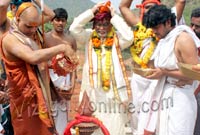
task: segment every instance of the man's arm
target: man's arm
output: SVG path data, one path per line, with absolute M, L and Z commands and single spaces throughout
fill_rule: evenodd
M 13 35 L 8 35 L 3 39 L 2 46 L 3 50 L 5 55 L 9 60 L 14 61 L 21 59 L 31 64 L 36 64 L 40 63 L 44 61 L 48 61 L 50 59 L 54 56 L 60 53 L 64 53 L 65 56 L 69 57 L 72 62 L 75 61 L 77 61 L 77 59 L 76 55 L 69 44 L 68 45 L 64 44 L 61 44 L 48 48 L 36 50 L 32 50 L 29 46 L 25 45 L 14 37 Z
M 44 23 L 45 23 L 53 19 L 55 15 L 55 14 L 52 9 L 50 9 L 45 3 L 44 5 L 44 12 L 43 10 L 44 16 Z M 37 6 L 41 8 L 41 2 L 42 1 L 38 0 L 33 1 L 35 2 Z M 42 15 L 40 18 L 41 21 L 40 21 L 42 25 Z
M 119 6 L 120 11 L 123 17 L 127 23 L 128 25 L 133 26 L 137 24 L 140 20 L 140 18 L 133 13 L 130 8 L 131 4 L 133 0 L 121 0 L 121 2 Z
M 194 65 L 198 64 L 198 55 L 196 46 L 194 40 L 188 33 L 184 32 L 182 32 L 177 38 L 175 44 L 175 50 L 178 61 L 181 62 L 189 64 L 193 64 Z M 176 69 L 177 70 L 172 70 L 156 68 L 151 71 L 154 73 L 146 78 L 153 79 L 158 79 L 163 76 L 168 76 L 176 78 L 182 80 L 192 80 L 183 74 L 180 70 Z
M 128 26 L 126 22 L 125 22 L 123 18 L 116 14 L 114 14 L 111 19 L 111 21 L 110 19 L 111 23 L 117 31 L 118 34 L 119 44 L 122 50 L 130 46 L 133 42 L 134 36 L 133 38 L 133 33 L 130 26 Z
M 181 61 L 179 61 L 185 63 L 190 64 L 197 64 L 198 62 L 198 54 L 197 50 L 198 52 L 194 39 L 193 40 L 192 36 L 185 32 L 182 32 L 178 38 L 177 39 L 175 45 L 176 48 L 179 52 L 181 57 Z
M 7 16 L 6 15 L 9 4 L 10 4 L 10 0 L 0 0 L 0 27 L 4 24 L 7 19 Z
M 183 15 L 184 7 L 185 9 L 186 0 L 175 0 L 175 4 L 177 15 L 176 14 L 177 18 L 178 23 L 179 22 Z
M 90 36 L 90 35 L 92 31 L 92 29 L 87 30 L 87 29 L 84 28 L 84 27 L 88 22 L 94 18 L 94 14 L 98 9 L 101 4 L 99 3 L 95 5 L 92 8 L 87 10 L 76 17 L 74 19 L 71 25 L 70 26 L 69 30 L 71 35 L 74 37 L 77 43 L 77 45 L 85 45 Z
M 200 64 L 195 64 L 197 65 L 193 65 L 192 68 L 193 70 L 198 72 L 199 74 L 200 72 Z

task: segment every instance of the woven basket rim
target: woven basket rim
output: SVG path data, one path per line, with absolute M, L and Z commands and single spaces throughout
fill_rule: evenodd
M 132 69 L 134 73 L 135 73 L 142 76 L 147 76 L 151 74 L 152 74 L 152 69 L 150 68 L 145 68 L 147 69 L 141 68 L 137 68 L 133 67 Z
M 181 72 L 188 77 L 194 80 L 200 80 L 200 73 L 196 71 L 192 70 L 192 66 L 194 66 L 192 64 L 180 63 L 178 63 L 178 66 Z

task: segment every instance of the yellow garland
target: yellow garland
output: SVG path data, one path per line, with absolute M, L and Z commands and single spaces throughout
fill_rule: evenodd
M 112 49 L 113 41 L 114 31 L 112 28 L 110 32 L 109 31 L 104 42 L 101 42 L 100 38 L 97 32 L 95 31 L 93 32 L 91 37 L 92 41 L 93 47 L 97 55 L 98 59 L 98 66 L 101 71 L 98 72 L 98 80 L 99 82 L 101 77 L 102 87 L 105 91 L 108 91 L 110 88 L 110 80 L 111 68 L 112 58 L 111 60 Z M 105 48 L 105 62 L 103 70 L 101 70 L 101 63 L 99 57 L 102 57 L 98 54 L 102 51 L 102 48 Z M 102 72 L 101 74 L 102 76 L 100 77 L 99 73 Z
M 102 85 L 104 90 L 107 91 L 110 89 L 110 78 L 111 64 L 111 59 L 112 61 L 111 56 L 111 51 L 106 51 L 105 58 L 106 56 L 105 67 L 102 73 Z
M 140 23 L 139 23 L 135 26 L 136 30 L 135 28 L 133 35 L 134 33 L 134 40 L 133 44 L 130 49 L 132 57 L 135 63 L 136 62 L 139 66 L 140 64 L 141 68 L 145 68 L 149 67 L 147 66 L 150 59 L 154 51 L 156 45 L 158 41 L 158 39 L 153 32 L 152 29 L 146 29 L 145 26 L 144 26 Z M 143 49 L 143 41 L 148 38 L 152 38 L 151 39 L 150 45 L 145 54 L 143 58 L 140 58 L 139 56 L 141 53 Z

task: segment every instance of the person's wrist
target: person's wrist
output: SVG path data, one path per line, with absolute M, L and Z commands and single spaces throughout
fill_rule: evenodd
M 161 69 L 162 75 L 165 76 L 167 75 L 167 70 L 165 69 Z

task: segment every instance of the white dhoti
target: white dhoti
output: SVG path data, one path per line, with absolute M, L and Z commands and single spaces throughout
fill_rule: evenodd
M 159 122 L 157 123 L 160 123 L 158 129 L 159 129 L 157 133 L 159 135 L 193 135 L 195 124 L 197 112 L 197 105 L 193 90 L 191 89 L 191 85 L 187 85 L 183 88 L 176 87 L 169 83 L 165 85 L 163 95 L 161 101 L 161 107 L 159 117 Z M 184 107 L 184 112 L 183 110 Z
M 144 134 L 144 130 L 147 124 L 148 118 L 149 109 L 152 96 L 154 92 L 155 88 L 155 82 L 156 84 L 157 80 L 150 80 L 143 77 L 139 75 L 133 73 L 133 75 L 131 81 L 131 86 L 133 98 L 133 104 L 135 108 L 135 111 L 133 111 L 132 116 L 131 122 L 132 127 L 133 135 L 142 135 Z
M 199 82 L 195 81 L 193 81 L 190 85 L 186 85 L 179 87 L 175 85 L 174 84 L 179 81 L 179 79 L 166 76 L 166 80 L 164 84 L 163 84 L 162 93 L 160 100 L 159 112 L 156 132 L 157 132 L 158 135 L 192 135 L 194 130 L 196 120 L 197 110 L 197 105 L 196 100 L 194 95 L 194 91 L 198 86 Z M 174 50 L 176 39 L 183 31 L 188 33 L 194 40 L 197 48 L 200 40 L 195 36 L 195 33 L 188 27 L 183 25 L 179 26 L 178 26 L 168 33 L 168 35 L 158 43 L 157 47 L 154 53 L 155 58 L 154 63 L 156 68 L 157 67 L 162 68 L 170 70 L 177 70 L 178 66 L 177 65 L 178 61 L 174 52 Z M 163 106 L 164 104 L 168 106 Z M 165 102 L 168 101 L 167 103 Z
M 63 100 L 65 101 L 57 102 L 57 101 L 53 103 L 53 105 L 52 109 L 54 121 L 56 128 L 57 131 L 59 135 L 63 135 L 68 122 L 68 118 L 67 117 L 68 115 L 69 101 Z
M 62 99 L 62 100 L 58 102 L 58 101 L 53 102 L 52 109 L 54 121 L 56 128 L 57 131 L 59 135 L 63 135 L 64 133 L 64 129 L 66 128 L 68 120 L 67 115 L 68 117 L 68 113 L 70 106 L 70 102 L 64 99 Z M 50 77 L 55 87 L 58 88 L 63 91 L 67 91 L 71 90 L 73 84 L 71 82 L 73 78 L 72 78 L 70 74 L 68 74 L 65 76 L 59 76 L 55 73 L 54 73 L 53 69 L 49 69 Z

